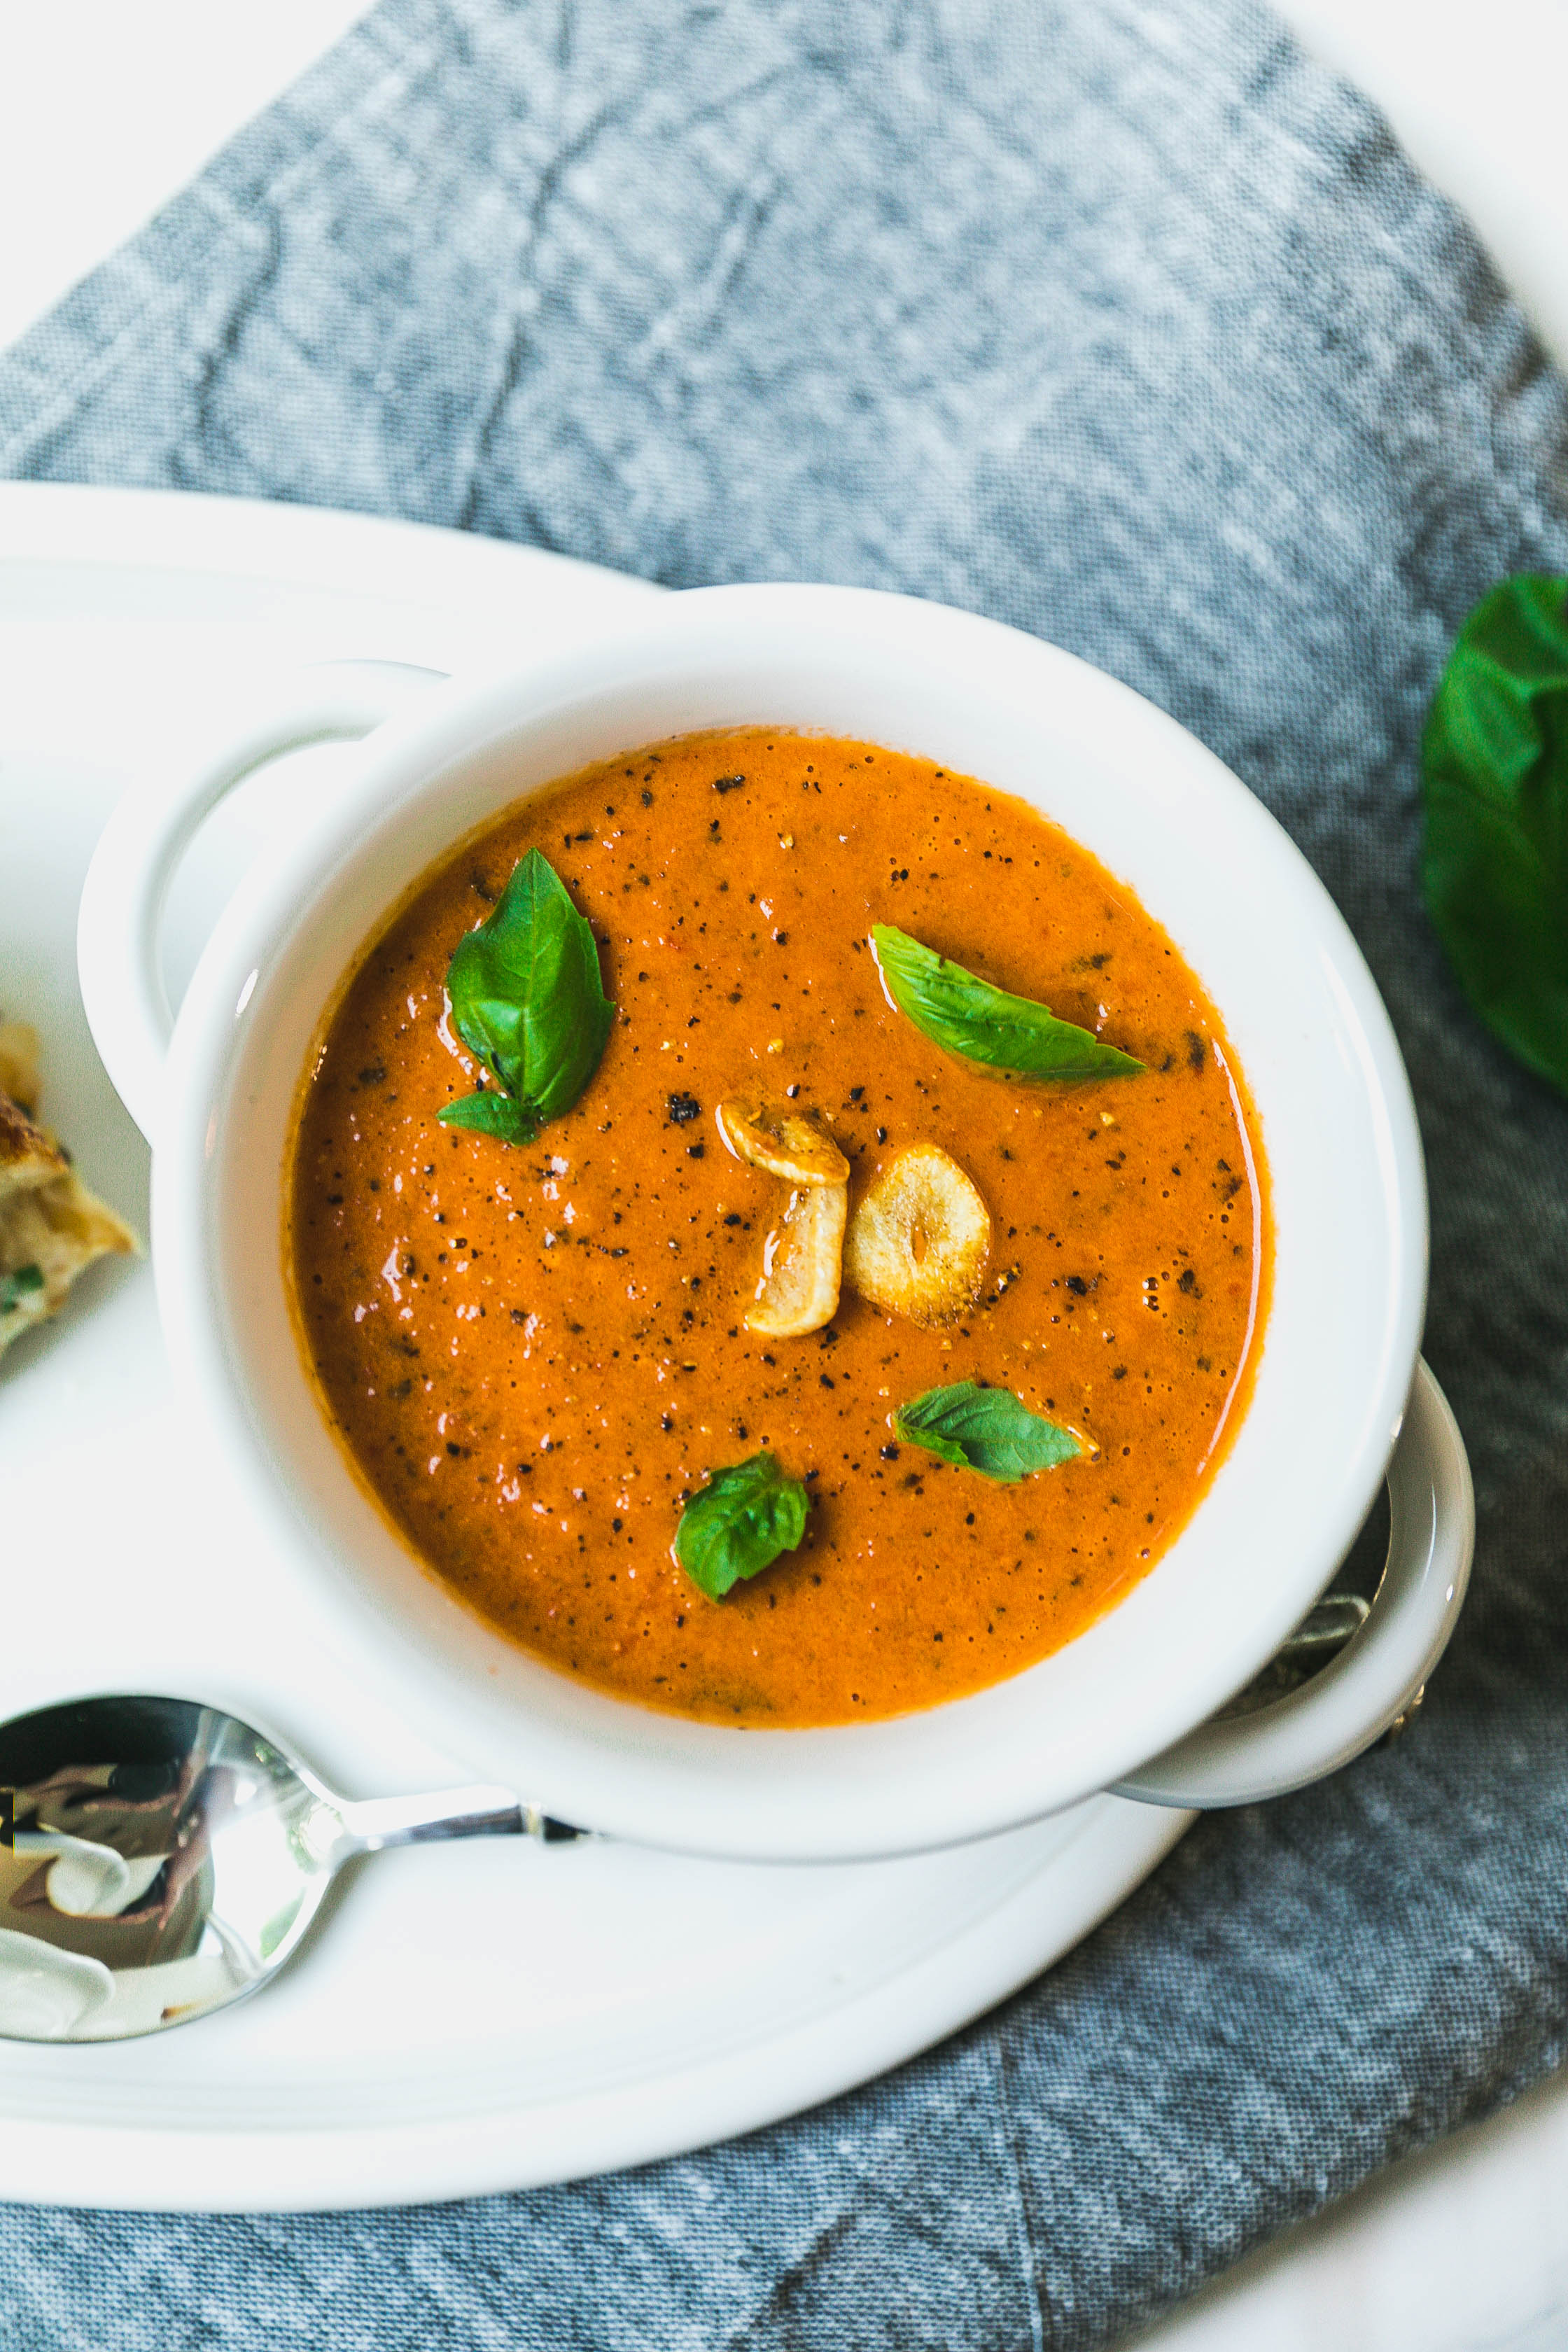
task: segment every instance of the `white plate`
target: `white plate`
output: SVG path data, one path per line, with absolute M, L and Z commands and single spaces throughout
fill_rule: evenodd
M 296 1967 L 254 2003 L 168 2036 L 110 2048 L 0 2045 L 0 2198 L 167 2210 L 281 2210 L 413 2201 L 534 2185 L 647 2160 L 752 2128 L 856 2085 L 973 2018 L 1072 1946 L 1171 1849 L 1191 1817 L 1101 1797 L 1045 1824 L 971 1848 L 896 1863 L 808 1869 L 713 1865 L 623 1846 L 481 1843 L 389 1853 L 358 1872 Z M 79 884 L 99 825 L 174 705 L 213 731 L 267 677 L 302 662 L 365 656 L 456 668 L 525 656 L 658 592 L 555 557 L 447 533 L 304 509 L 45 486 L 0 485 L 0 828 L 5 879 L 0 1003 L 44 1032 L 46 1117 L 74 1147 L 89 1181 L 145 1229 L 146 1153 L 96 1059 L 76 996 L 73 936 Z M 287 1738 L 352 1796 L 469 1779 L 466 1761 L 426 1748 L 326 1643 L 287 1559 L 264 1556 L 193 1454 L 169 1384 L 147 1266 L 95 1270 L 56 1326 L 15 1348 L 0 1366 L 0 1486 L 6 1512 L 0 1715 L 90 1688 L 147 1689 L 208 1697 Z M 317 751 L 266 772 L 233 799 L 197 842 L 173 898 L 169 964 L 176 985 L 193 965 L 205 920 L 259 840 L 304 795 L 329 789 L 339 751 Z

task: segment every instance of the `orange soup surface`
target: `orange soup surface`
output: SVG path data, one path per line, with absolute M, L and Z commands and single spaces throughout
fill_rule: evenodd
M 1269 1247 L 1265 1173 L 1243 1087 L 1213 1003 L 1167 935 L 1093 856 L 1020 802 L 913 757 L 856 742 L 752 730 L 673 740 L 593 769 L 521 802 L 423 877 L 366 950 L 323 1023 L 300 1093 L 285 1236 L 302 1341 L 331 1420 L 363 1480 L 429 1569 L 526 1650 L 620 1698 L 730 1724 L 799 1727 L 896 1716 L 997 1683 L 1065 1644 L 1138 1581 L 1184 1527 L 1242 1413 L 1265 1313 Z M 721 1100 L 745 1094 L 793 1100 L 823 1121 L 850 1163 L 850 1209 L 900 1148 L 934 1142 L 967 1171 L 990 1213 L 992 1243 L 980 1297 L 947 1328 L 924 1328 L 845 1290 L 831 1323 L 808 1337 L 769 1340 L 745 1328 L 780 1186 L 729 1152 L 713 1122 Z M 437 1124 L 440 1107 L 473 1090 L 479 1070 L 453 1030 L 444 982 L 454 948 L 492 909 L 520 857 L 542 849 L 593 927 L 616 1025 L 581 1099 L 525 1147 Z M 1136 1055 L 1144 1071 L 1078 1085 L 1017 1082 L 945 1054 L 889 1003 L 868 938 L 873 923 L 893 924 L 958 964 Z M 805 1540 L 717 1602 L 695 1587 L 670 1553 L 684 1497 L 762 1448 L 808 1487 Z M 1079 1456 L 1006 1486 L 898 1440 L 893 1414 L 929 1390 L 967 1380 L 1005 1390 L 1083 1441 Z

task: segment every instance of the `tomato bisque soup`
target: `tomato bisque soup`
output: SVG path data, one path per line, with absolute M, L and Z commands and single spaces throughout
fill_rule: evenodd
M 1270 1244 L 1266 1178 L 1248 1098 L 1213 1003 L 1168 935 L 1096 859 L 1025 803 L 917 758 L 859 742 L 754 730 L 678 740 L 599 765 L 520 802 L 422 877 L 364 950 L 322 1023 L 300 1093 L 285 1235 L 301 1340 L 331 1422 L 363 1482 L 429 1570 L 517 1644 L 618 1698 L 707 1719 L 774 1727 L 842 1724 L 918 1710 L 1007 1678 L 1067 1643 L 1144 1576 L 1187 1521 L 1244 1410 L 1267 1307 Z M 527 853 L 541 851 L 591 930 L 605 996 L 603 1050 L 576 1098 L 523 1140 L 438 1122 L 487 1077 L 455 1021 L 447 970 L 464 936 L 492 918 Z M 1137 1062 L 1075 1082 L 1013 1076 L 947 1049 L 898 1007 L 871 933 L 880 925 L 952 961 L 991 1002 L 1008 991 Z M 715 1474 L 764 1453 L 807 1504 L 800 1539 L 715 1600 L 676 1559 L 678 1529 Z M 861 1296 L 838 1268 L 854 1269 L 860 1207 L 897 1169 L 930 1165 L 952 1191 L 964 1254 L 945 1308 L 919 1320 L 917 1288 L 949 1242 L 908 1226 L 910 1291 Z M 1010 1479 L 911 1442 L 901 1411 L 968 1382 L 1066 1454 Z M 797 1336 L 755 1328 L 799 1203 L 828 1205 L 829 1318 Z M 809 1192 L 735 1152 L 718 1114 L 736 1102 L 793 1106 L 847 1190 Z

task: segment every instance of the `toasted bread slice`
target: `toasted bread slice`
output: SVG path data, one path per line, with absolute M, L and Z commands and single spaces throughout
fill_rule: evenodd
M 965 1171 L 939 1146 L 918 1142 L 900 1150 L 872 1183 L 849 1222 L 843 1259 L 845 1281 L 875 1307 L 931 1328 L 951 1323 L 973 1306 L 980 1292 L 990 1251 L 991 1220 L 984 1200 Z
M 138 1244 L 127 1226 L 81 1183 L 64 1151 L 8 1095 L 0 1093 L 0 1353 L 25 1331 L 58 1312 L 77 1276 L 101 1255 L 135 1252 Z
M 0 1019 L 0 1096 L 5 1096 L 29 1118 L 37 1114 L 39 1088 L 39 1044 L 37 1031 L 31 1025 L 19 1021 Z
M 734 1156 L 793 1186 L 804 1188 L 844 1185 L 849 1175 L 848 1160 L 811 1114 L 791 1104 L 733 1097 L 720 1104 L 716 1116 L 721 1137 Z
M 793 1188 L 783 1199 L 781 1212 L 764 1242 L 763 1274 L 744 1319 L 747 1329 L 774 1339 L 803 1337 L 826 1326 L 836 1313 L 839 1300 L 843 1247 L 847 1205 L 847 1185 L 843 1183 Z

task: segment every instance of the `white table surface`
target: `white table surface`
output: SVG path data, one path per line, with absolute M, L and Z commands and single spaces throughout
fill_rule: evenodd
M 366 12 L 363 0 L 268 0 L 263 9 L 208 0 L 0 0 L 0 345 L 13 339 L 180 187 L 228 137 Z M 1561 2352 L 1568 2344 L 1568 2075 L 1542 2086 L 1490 2122 L 1398 2167 L 1321 2218 L 1249 2259 L 1138 2342 L 1154 2352 Z M 1563 103 L 1568 89 L 1568 0 L 1277 0 L 1305 42 L 1373 95 L 1416 163 L 1468 212 L 1509 282 L 1561 361 L 1568 362 L 1568 216 L 1563 199 Z

